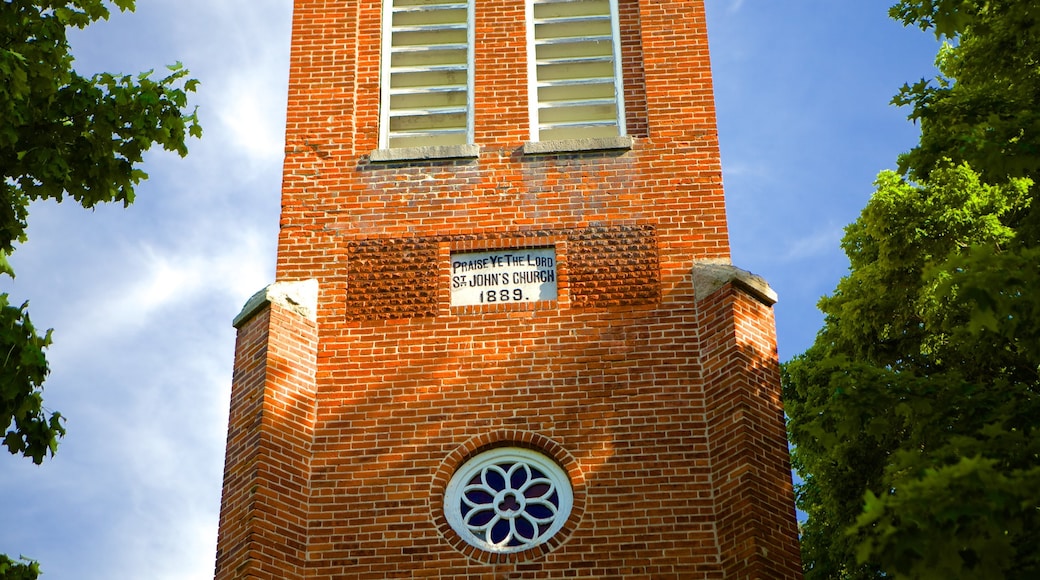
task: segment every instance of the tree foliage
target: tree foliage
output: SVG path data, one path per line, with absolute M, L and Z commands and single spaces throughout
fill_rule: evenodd
M 925 178 L 942 157 L 968 161 L 989 181 L 997 182 L 1008 176 L 1035 175 L 1040 169 L 1040 108 L 1036 107 L 1040 82 L 1040 4 L 1018 0 L 981 1 L 951 0 L 937 1 L 905 1 L 892 9 L 891 14 L 907 23 L 934 28 L 937 34 L 951 37 L 938 56 L 939 77 L 933 81 L 923 80 L 903 87 L 893 102 L 912 107 L 910 118 L 921 123 L 920 144 L 900 159 L 900 169 L 912 177 Z
M 40 574 L 40 569 L 37 562 L 24 559 L 20 561 L 15 561 L 0 553 L 0 578 L 7 580 L 36 580 Z
M 0 211 L 0 276 L 15 276 L 7 258 L 25 238 L 30 201 L 71 199 L 88 209 L 102 202 L 120 202 L 127 206 L 134 200 L 135 186 L 148 176 L 140 168 L 144 152 L 156 145 L 184 156 L 188 137 L 202 135 L 195 111 L 188 110 L 188 96 L 198 84 L 180 64 L 172 65 L 157 79 L 152 71 L 136 75 L 97 74 L 86 78 L 75 71 L 66 32 L 72 27 L 80 28 L 109 17 L 112 4 L 121 11 L 133 11 L 135 0 L 7 0 L 0 3 Z M 49 370 L 44 351 L 51 341 L 51 332 L 38 333 L 28 315 L 27 304 L 11 305 L 7 293 L 0 294 L 0 429 L 8 429 L 2 441 L 11 453 L 29 457 L 38 465 L 48 453 L 53 454 L 65 428 L 60 414 L 44 410 L 41 387 Z
M 784 387 L 795 466 L 805 480 L 798 490 L 798 504 L 808 515 L 801 538 L 807 578 L 1040 578 L 1040 421 L 1040 202 L 1037 198 L 1040 157 L 1040 4 L 1009 0 L 904 0 L 891 9 L 892 17 L 948 38 L 938 57 L 939 78 L 904 86 L 895 99 L 921 127 L 920 144 L 900 158 L 900 172 L 882 172 L 876 182 L 876 191 L 858 219 L 847 228 L 842 246 L 850 260 L 850 272 L 820 304 L 826 320 L 812 348 L 784 366 Z

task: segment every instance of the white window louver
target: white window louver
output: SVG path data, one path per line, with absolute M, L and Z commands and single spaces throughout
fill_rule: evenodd
M 384 10 L 382 100 L 380 148 L 390 148 L 472 144 L 472 14 L 473 0 L 386 0 Z
M 619 38 L 616 0 L 529 0 L 529 46 L 533 47 L 530 58 L 532 139 L 536 141 L 624 136 L 623 91 L 621 85 Z

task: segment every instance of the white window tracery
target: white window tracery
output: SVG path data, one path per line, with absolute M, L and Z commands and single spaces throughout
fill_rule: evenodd
M 449 481 L 445 496 L 445 514 L 450 525 L 467 543 L 489 552 L 504 553 L 518 552 L 543 544 L 563 528 L 573 505 L 573 494 L 568 477 L 561 467 L 544 455 L 531 450 L 513 447 L 504 447 L 484 452 L 466 462 Z

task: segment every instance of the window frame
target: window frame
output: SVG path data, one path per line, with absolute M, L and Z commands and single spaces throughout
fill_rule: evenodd
M 466 62 L 465 117 L 464 144 L 448 144 L 438 143 L 431 138 L 428 144 L 419 143 L 402 146 L 393 146 L 391 124 L 392 117 L 391 98 L 394 94 L 391 85 L 392 67 L 395 0 L 384 0 L 382 7 L 380 62 L 380 90 L 378 142 L 379 154 L 373 156 L 373 160 L 392 160 L 415 157 L 455 157 L 472 156 L 474 148 L 474 58 L 475 36 L 474 15 L 476 0 L 446 0 L 437 4 L 454 5 L 465 5 L 466 13 Z
M 518 554 L 548 543 L 555 545 L 555 538 L 562 533 L 574 508 L 574 488 L 567 471 L 549 456 L 532 449 L 511 446 L 488 449 L 470 458 L 457 469 L 450 479 L 443 496 L 443 507 L 445 518 L 454 532 L 467 544 L 490 554 Z M 518 545 L 493 544 L 477 535 L 475 530 L 468 526 L 461 508 L 464 502 L 475 507 L 464 499 L 468 490 L 475 487 L 469 483 L 476 476 L 505 462 L 510 462 L 514 465 L 525 465 L 541 472 L 542 476 L 539 480 L 546 480 L 551 483 L 550 493 L 556 497 L 555 510 L 545 530 L 540 532 L 533 539 L 520 538 Z M 506 487 L 498 494 L 513 493 L 513 487 L 504 481 Z M 497 501 L 485 504 L 495 506 Z
M 528 67 L 528 114 L 530 130 L 531 152 L 542 152 L 537 143 L 578 140 L 600 143 L 604 148 L 627 147 L 631 145 L 631 140 L 627 134 L 625 114 L 625 96 L 618 0 L 608 0 L 611 35 L 614 95 L 612 101 L 616 109 L 614 119 L 618 134 L 610 136 L 587 136 L 579 135 L 545 139 L 539 113 L 543 107 L 539 95 L 539 89 L 552 83 L 544 83 L 538 79 L 538 67 L 536 29 L 535 4 L 563 3 L 569 0 L 525 0 Z

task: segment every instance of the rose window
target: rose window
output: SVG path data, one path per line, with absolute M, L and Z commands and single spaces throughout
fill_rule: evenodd
M 561 529 L 570 512 L 573 498 L 569 481 L 564 471 L 552 460 L 536 452 L 520 448 L 498 448 L 483 453 L 471 459 L 458 470 L 449 482 L 445 499 L 445 511 L 449 524 L 468 543 L 487 551 L 503 553 L 518 552 L 542 544 Z

